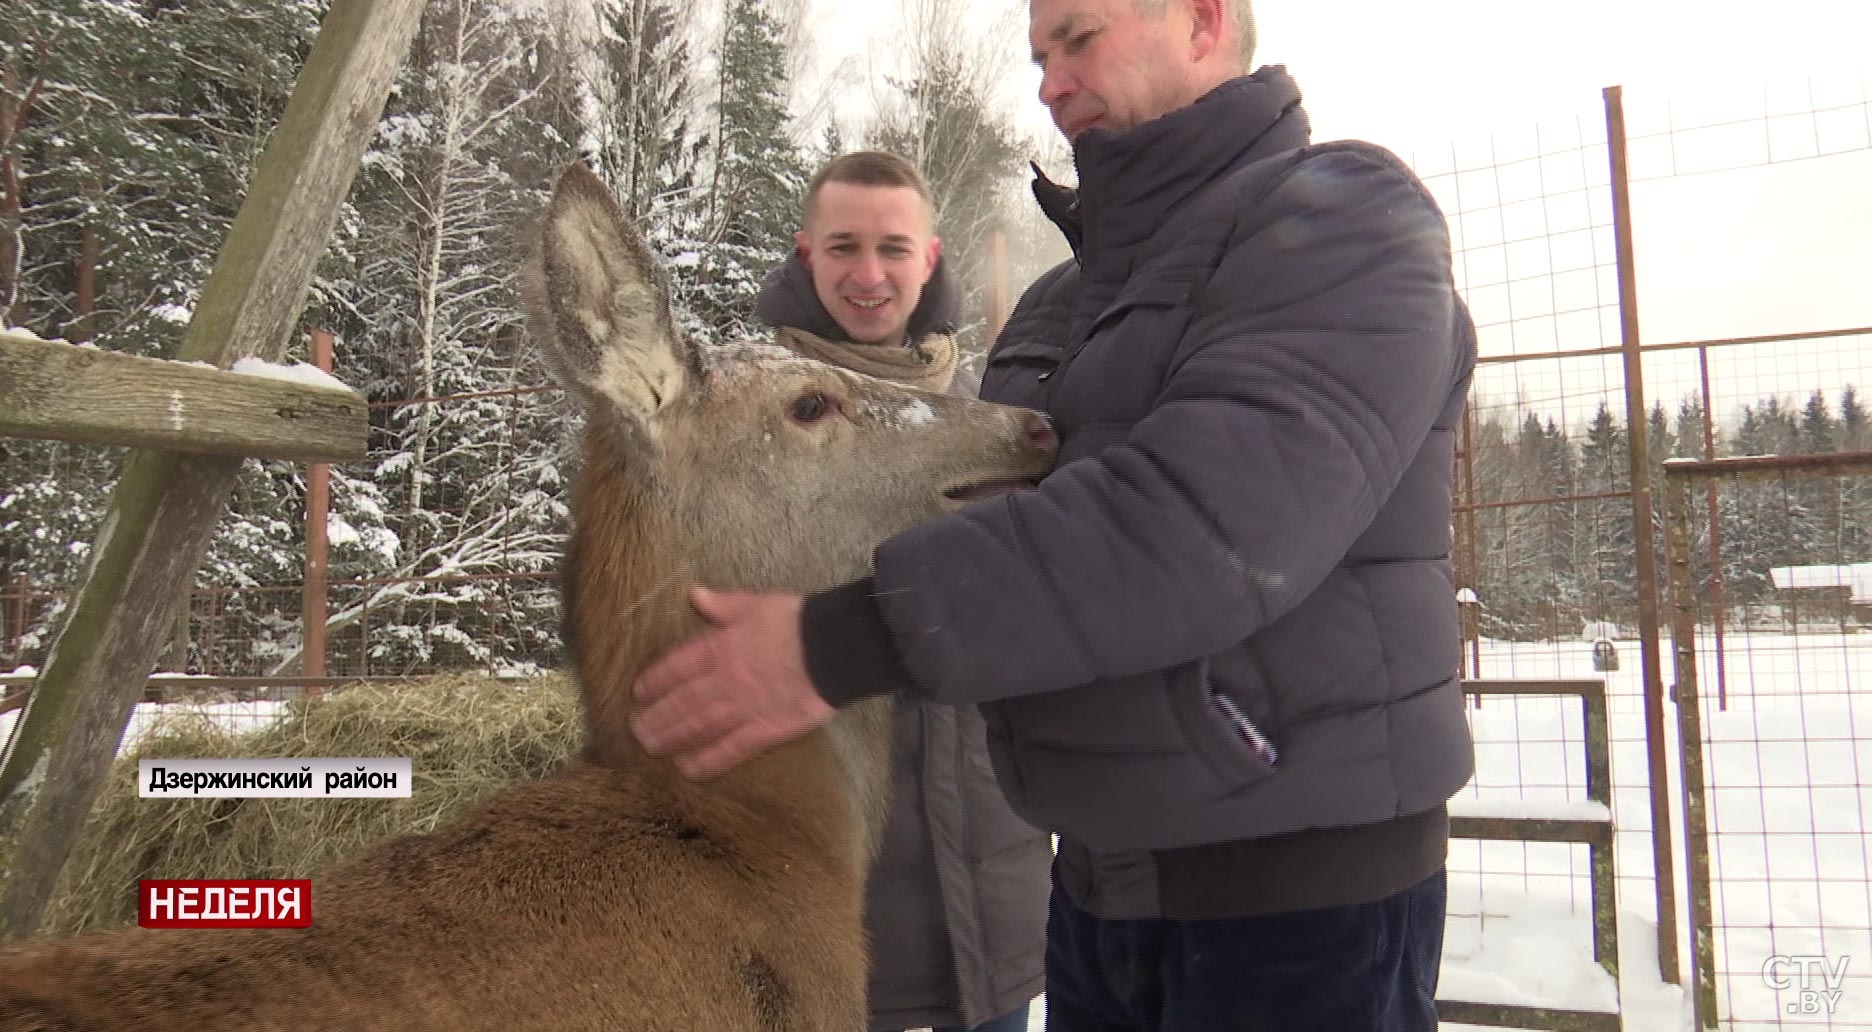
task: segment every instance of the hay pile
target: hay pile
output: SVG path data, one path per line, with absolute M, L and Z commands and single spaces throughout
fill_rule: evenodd
M 570 681 L 556 676 L 516 685 L 466 674 L 445 676 L 388 686 L 355 685 L 294 702 L 280 721 L 259 731 L 231 734 L 199 714 L 166 716 L 134 749 L 121 755 L 61 878 L 42 931 L 60 934 L 135 924 L 139 878 L 304 878 L 391 835 L 431 830 L 480 798 L 516 781 L 546 776 L 564 762 L 578 745 L 581 721 Z M 410 757 L 413 786 L 410 798 L 139 799 L 136 769 L 139 759 L 237 757 Z

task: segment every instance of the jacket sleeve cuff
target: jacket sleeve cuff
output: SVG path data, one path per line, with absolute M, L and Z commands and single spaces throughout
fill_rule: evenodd
M 822 699 L 836 709 L 866 698 L 905 690 L 911 680 L 873 595 L 874 580 L 868 577 L 806 597 L 801 610 L 801 636 L 807 673 Z

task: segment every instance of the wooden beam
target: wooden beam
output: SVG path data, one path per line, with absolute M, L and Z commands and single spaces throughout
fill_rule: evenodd
M 1460 684 L 1465 695 L 1480 696 L 1496 695 L 1509 696 L 1576 696 L 1601 699 L 1605 694 L 1605 683 L 1603 679 L 1464 679 Z
M 1620 1013 L 1610 1012 L 1571 1010 L 1548 1007 L 1438 999 L 1437 1004 L 1438 1015 L 1442 1022 L 1513 1029 L 1540 1029 L 1555 1032 L 1621 1032 L 1624 1026 Z
M 1613 831 L 1609 820 L 1460 816 L 1452 814 L 1449 819 L 1451 837 L 1476 840 L 1591 844 L 1611 842 Z
M 368 430 L 364 398 L 352 391 L 27 338 L 0 331 L 0 435 L 224 455 L 284 459 L 309 463 L 358 461 L 364 457 Z
M 17 938 L 35 931 L 57 877 L 115 755 L 143 684 L 166 642 L 183 589 L 192 579 L 239 472 L 239 458 L 139 449 L 130 453 L 97 535 L 78 594 L 69 607 L 0 768 L 0 858 L 7 877 L 0 889 L 0 937 Z M 177 358 L 225 368 L 246 354 L 274 361 L 298 320 L 311 277 L 419 21 L 424 0 L 333 0 L 287 106 L 257 165 L 246 197 L 205 286 Z

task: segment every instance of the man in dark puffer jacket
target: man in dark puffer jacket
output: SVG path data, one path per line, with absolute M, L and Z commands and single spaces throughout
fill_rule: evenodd
M 1030 287 L 989 360 L 983 397 L 1047 410 L 1062 438 L 1059 466 L 1037 490 L 987 500 L 883 542 L 871 577 L 812 597 L 697 592 L 718 627 L 674 652 L 639 681 L 638 737 L 699 778 L 829 718 L 832 708 L 894 682 L 910 697 L 984 704 L 999 777 L 1016 812 L 1061 836 L 1048 934 L 1047 1004 L 1050 1029 L 1430 1031 L 1443 923 L 1447 801 L 1471 776 L 1472 756 L 1457 678 L 1460 644 L 1448 547 L 1454 441 L 1475 359 L 1474 329 L 1452 283 L 1447 224 L 1420 182 L 1390 153 L 1362 143 L 1311 144 L 1296 85 L 1279 67 L 1243 75 L 1254 40 L 1247 0 L 1051 0 L 1031 0 L 1031 45 L 1044 73 L 1040 95 L 1075 148 L 1077 191 L 1037 183 L 1036 195 L 1073 242 L 1076 257 Z
M 864 913 L 873 962 L 868 990 L 869 1028 L 881 1032 L 933 1026 L 936 1032 L 1025 1032 L 1030 1001 L 1041 991 L 1051 839 L 1012 813 L 994 779 L 982 717 L 975 706 L 930 706 L 903 697 L 896 711 L 891 810 L 868 885 Z M 980 385 L 960 367 L 953 329 L 960 302 L 940 254 L 927 186 L 914 166 L 898 155 L 859 150 L 827 161 L 809 183 L 795 254 L 768 275 L 757 303 L 759 318 L 776 328 L 780 343 L 807 356 L 922 389 L 974 397 Z

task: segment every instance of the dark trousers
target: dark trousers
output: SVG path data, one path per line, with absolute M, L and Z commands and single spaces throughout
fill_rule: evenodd
M 1446 907 L 1446 875 L 1441 871 L 1412 888 L 1373 903 L 1246 918 L 1192 921 L 1154 920 L 1100 920 L 1072 906 L 1055 882 L 1051 900 L 1046 955 L 1046 1028 L 1055 1032 L 1436 1032 L 1435 1002 Z

